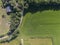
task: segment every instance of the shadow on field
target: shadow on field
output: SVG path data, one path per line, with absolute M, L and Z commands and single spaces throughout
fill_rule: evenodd
M 50 3 L 44 2 L 39 3 L 31 2 L 33 3 L 29 3 L 29 7 L 30 8 L 26 9 L 25 8 L 24 15 L 28 12 L 35 13 L 38 11 L 43 12 L 41 11 L 48 10 L 55 10 L 53 11 L 57 10 L 55 11 L 60 10 L 60 3 L 52 2 L 48 2 Z

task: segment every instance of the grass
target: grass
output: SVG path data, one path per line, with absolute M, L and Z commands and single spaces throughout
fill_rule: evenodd
M 47 10 L 42 12 L 37 12 L 33 14 L 30 13 L 30 12 L 26 14 L 23 20 L 22 27 L 21 25 L 21 30 L 20 31 L 23 38 L 26 37 L 26 38 L 29 37 L 52 37 L 53 39 L 54 45 L 60 45 L 60 34 L 59 36 L 60 32 L 60 11 Z
M 39 38 L 41 39 L 32 39 L 24 40 L 24 42 L 25 40 L 24 45 L 52 45 L 52 40 L 48 38 L 43 38 L 45 39 Z

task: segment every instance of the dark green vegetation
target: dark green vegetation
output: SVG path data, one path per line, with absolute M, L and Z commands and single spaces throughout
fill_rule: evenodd
M 33 2 L 37 3 L 46 2 L 50 3 L 48 2 L 55 2 L 60 3 L 60 0 L 23 0 L 29 2 L 29 3 Z

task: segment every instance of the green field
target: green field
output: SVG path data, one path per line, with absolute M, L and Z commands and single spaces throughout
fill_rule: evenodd
M 20 32 L 21 32 L 21 35 L 24 39 L 24 37 L 28 38 L 26 37 L 52 37 L 53 39 L 53 44 L 56 45 L 60 45 L 60 34 L 59 36 L 60 32 L 60 11 L 47 10 L 42 12 L 37 12 L 33 14 L 29 12 L 29 13 L 26 14 L 23 20 L 23 21 Z

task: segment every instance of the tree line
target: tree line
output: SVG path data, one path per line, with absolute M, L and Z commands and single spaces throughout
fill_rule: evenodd
M 60 0 L 23 0 L 28 2 L 30 3 L 33 2 L 39 3 L 42 2 L 55 2 L 60 3 Z

